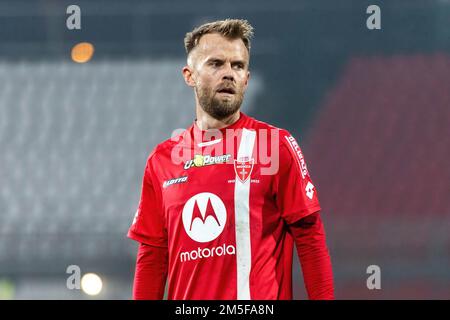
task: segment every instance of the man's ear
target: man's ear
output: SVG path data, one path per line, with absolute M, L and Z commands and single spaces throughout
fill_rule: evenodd
M 247 71 L 247 76 L 246 80 L 244 84 L 244 89 L 246 90 L 248 86 L 248 84 L 250 77 L 250 71 Z
M 184 66 L 182 70 L 182 74 L 187 85 L 191 87 L 195 87 L 195 82 L 193 78 L 193 70 L 187 65 L 185 66 Z

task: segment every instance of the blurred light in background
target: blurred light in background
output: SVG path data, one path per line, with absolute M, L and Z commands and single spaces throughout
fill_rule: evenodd
M 90 43 L 86 42 L 82 42 L 77 44 L 72 48 L 71 55 L 73 61 L 79 63 L 85 63 L 89 61 L 92 57 L 94 53 L 94 46 Z
M 0 300 L 11 300 L 14 298 L 15 288 L 14 283 L 6 279 L 0 279 Z
M 93 273 L 87 273 L 82 277 L 81 282 L 82 291 L 89 295 L 93 296 L 97 295 L 101 292 L 103 285 L 102 280 L 97 274 Z

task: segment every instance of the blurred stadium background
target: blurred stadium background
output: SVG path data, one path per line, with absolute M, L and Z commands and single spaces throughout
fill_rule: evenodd
M 194 95 L 184 84 L 180 71 L 185 61 L 183 35 L 201 22 L 230 17 L 248 19 L 255 29 L 251 61 L 252 80 L 243 107 L 248 114 L 289 130 L 298 138 L 319 193 L 334 268 L 337 299 L 450 299 L 450 39 L 450 1 L 349 1 L 180 1 L 46 1 L 0 0 L 0 299 L 130 299 L 137 245 L 125 236 L 138 204 L 142 175 L 147 156 L 156 143 L 169 137 L 173 130 L 189 126 L 194 118 Z M 66 287 L 68 265 L 78 265 L 83 273 L 96 273 L 103 281 L 102 291 L 96 297 Z M 96 48 L 92 59 L 83 65 L 72 61 L 71 50 L 79 42 L 89 42 Z M 75 3 L 81 7 L 81 30 L 67 30 L 66 7 Z M 371 3 L 381 6 L 381 30 L 368 30 L 366 9 Z M 367 290 L 368 265 L 378 265 L 381 269 L 381 290 Z M 299 264 L 297 259 L 293 270 L 295 299 L 306 299 Z

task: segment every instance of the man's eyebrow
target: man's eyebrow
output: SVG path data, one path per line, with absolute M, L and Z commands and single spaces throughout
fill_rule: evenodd
M 223 62 L 224 60 L 224 59 L 216 57 L 211 57 L 206 60 L 207 63 L 214 62 Z M 246 65 L 246 61 L 245 60 L 241 60 L 237 59 L 239 60 L 234 60 L 233 59 L 232 64 L 239 64 L 237 63 L 244 65 L 244 66 Z
M 207 59 L 207 62 L 223 62 L 224 60 L 224 59 L 216 57 L 211 57 Z
M 245 66 L 246 65 L 246 61 L 244 60 L 235 60 L 231 62 L 235 64 L 239 63 Z

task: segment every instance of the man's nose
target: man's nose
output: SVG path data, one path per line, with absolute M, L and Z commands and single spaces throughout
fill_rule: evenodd
M 233 68 L 232 70 L 231 63 L 226 63 L 224 67 L 224 72 L 222 78 L 223 80 L 227 80 L 234 81 Z

